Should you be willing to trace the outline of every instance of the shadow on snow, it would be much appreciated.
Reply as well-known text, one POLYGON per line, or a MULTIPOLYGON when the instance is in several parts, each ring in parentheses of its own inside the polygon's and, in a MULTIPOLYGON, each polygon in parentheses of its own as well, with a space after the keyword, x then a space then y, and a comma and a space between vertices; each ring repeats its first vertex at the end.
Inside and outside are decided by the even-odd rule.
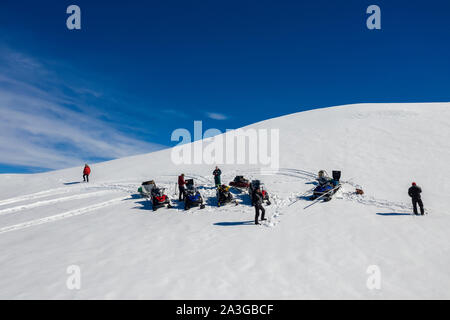
POLYGON ((214 223, 214 225, 221 226, 231 226, 248 225, 254 225, 255 223, 254 221, 250 220, 249 221, 245 221, 227 222, 222 222, 214 223))
POLYGON ((388 212, 386 213, 376 213, 377 215, 384 216, 409 216, 412 214, 410 213, 400 213, 392 212, 388 212))

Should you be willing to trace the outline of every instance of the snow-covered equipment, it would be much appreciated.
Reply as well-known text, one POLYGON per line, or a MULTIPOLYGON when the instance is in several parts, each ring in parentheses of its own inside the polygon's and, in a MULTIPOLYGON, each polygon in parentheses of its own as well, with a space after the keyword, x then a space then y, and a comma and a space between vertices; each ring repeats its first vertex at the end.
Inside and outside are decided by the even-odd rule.
POLYGON ((219 186, 218 185, 216 192, 217 202, 217 206, 219 207, 224 204, 233 202, 234 203, 238 206, 238 202, 235 200, 234 199, 232 194, 229 189, 230 189, 230 187, 223 184, 219 186))
POLYGON ((334 194, 340 187, 340 185, 339 185, 334 188, 329 190, 329 191, 324 193, 316 198, 314 198, 314 201, 310 204, 307 206, 303 208, 306 209, 319 202, 320 200, 324 199, 324 201, 328 201, 331 200, 331 196, 330 195, 334 194), (327 199, 329 200, 326 200, 327 199))
POLYGON ((244 176, 236 176, 233 181, 230 182, 229 185, 236 188, 241 189, 245 189, 249 188, 250 184, 249 180, 244 178, 244 176))
POLYGON ((263 196, 263 201, 266 201, 267 205, 269 205, 271 204, 267 190, 265 190, 264 185, 260 180, 252 180, 249 187, 249 193, 251 200, 252 205, 254 205, 254 191, 258 189, 259 188, 260 189, 263 196))
POLYGON ((172 207, 169 197, 165 193, 165 188, 161 188, 157 187, 154 181, 152 180, 143 182, 141 186, 138 190, 142 197, 149 199, 152 203, 152 208, 154 212, 159 208, 163 207, 167 205, 168 209, 172 207))
POLYGON ((341 186, 340 181, 341 175, 341 171, 332 171, 332 178, 329 177, 324 170, 319 171, 317 180, 319 184, 313 189, 313 194, 310 199, 313 200, 323 199, 325 201, 329 201, 341 186))
POLYGON ((203 202, 203 198, 198 189, 195 185, 193 179, 190 179, 186 180, 186 187, 184 200, 185 210, 189 210, 190 208, 198 206, 199 206, 202 210, 205 206, 203 202))
POLYGON ((154 180, 149 180, 151 181, 146 181, 142 183, 140 187, 139 186, 138 191, 142 197, 146 198, 150 198, 152 189, 156 186, 154 180))

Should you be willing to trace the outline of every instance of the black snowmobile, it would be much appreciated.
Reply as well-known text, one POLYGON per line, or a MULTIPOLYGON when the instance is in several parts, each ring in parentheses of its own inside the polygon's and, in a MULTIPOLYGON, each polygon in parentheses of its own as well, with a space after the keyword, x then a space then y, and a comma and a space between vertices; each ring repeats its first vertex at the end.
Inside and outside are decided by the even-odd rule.
POLYGON ((230 189, 230 187, 223 184, 219 186, 218 185, 216 192, 217 202, 217 206, 219 207, 224 204, 234 202, 237 206, 238 204, 239 203, 235 200, 234 199, 232 194, 229 189, 230 189))
POLYGON ((310 199, 315 200, 321 197, 325 201, 331 200, 333 195, 339 190, 341 186, 340 181, 341 175, 341 171, 332 171, 332 178, 329 177, 324 170, 319 171, 319 176, 316 180, 320 183, 314 188, 313 193, 310 199))
POLYGON ((150 181, 143 182, 141 186, 138 190, 142 197, 146 198, 152 202, 152 208, 154 212, 159 208, 163 207, 167 205, 167 209, 172 207, 169 197, 164 193, 165 188, 161 188, 157 187, 154 181, 150 179, 150 181))
POLYGON ((238 189, 245 189, 249 188, 250 184, 249 180, 244 178, 243 176, 236 176, 233 181, 230 182, 229 185, 238 189))
POLYGON ((268 192, 265 190, 264 185, 260 180, 252 180, 249 187, 249 193, 251 200, 252 205, 254 205, 254 198, 253 200, 254 191, 260 188, 261 192, 263 196, 263 201, 266 201, 267 205, 270 205, 271 203, 270 201, 268 192))
POLYGON ((203 202, 203 198, 198 190, 195 185, 193 179, 189 179, 187 180, 186 181, 186 187, 184 200, 185 210, 188 210, 193 207, 199 206, 201 210, 202 209, 206 207, 205 206, 203 202))

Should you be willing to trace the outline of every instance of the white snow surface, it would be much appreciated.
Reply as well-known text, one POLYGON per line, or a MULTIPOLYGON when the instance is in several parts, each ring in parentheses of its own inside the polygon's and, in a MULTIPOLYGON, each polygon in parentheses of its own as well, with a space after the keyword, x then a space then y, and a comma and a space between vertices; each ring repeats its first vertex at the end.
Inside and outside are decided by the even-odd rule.
POLYGON ((272 198, 272 205, 266 207, 268 221, 258 227, 253 224, 254 214, 247 194, 233 191, 240 204, 216 208, 212 174, 215 165, 176 165, 171 162, 171 149, 92 165, 91 183, 80 183, 82 167, 31 175, 0 175, 0 299, 378 299, 450 299, 450 205, 448 168, 450 164, 450 103, 422 103, 418 104, 359 104, 320 109, 288 115, 254 124, 246 128, 280 129, 280 171, 262 176, 259 166, 241 165, 222 165, 222 181, 228 183, 238 174, 263 181, 272 198), (181 172, 195 179, 207 202, 207 208, 186 210, 175 200, 173 209, 161 208, 154 213, 146 200, 135 196, 141 181, 153 179, 175 199, 175 184, 181 172), (304 208, 312 202, 305 198, 319 169, 342 171, 343 187, 331 201, 304 208), (413 180, 423 188, 423 199, 428 215, 413 217, 407 190, 413 180), (81 271, 81 289, 69 290, 66 284, 68 278, 67 267, 77 265, 81 271), (379 266, 382 287, 371 291, 367 286, 368 266, 379 266), (366 192, 363 196, 354 195, 354 189, 359 186, 366 192))

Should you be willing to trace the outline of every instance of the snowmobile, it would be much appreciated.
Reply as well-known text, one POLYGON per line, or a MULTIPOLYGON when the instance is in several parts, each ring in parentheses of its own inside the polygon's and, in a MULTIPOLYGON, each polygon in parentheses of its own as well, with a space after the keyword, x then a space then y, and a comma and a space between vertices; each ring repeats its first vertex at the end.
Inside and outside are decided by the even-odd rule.
POLYGON ((340 189, 341 185, 340 183, 341 171, 332 171, 332 178, 329 177, 324 170, 319 171, 319 176, 316 180, 320 183, 313 189, 313 194, 310 198, 310 200, 314 200, 322 197, 324 201, 329 201, 336 192, 340 189))
POLYGON ((168 209, 172 207, 169 197, 164 193, 165 188, 161 188, 157 187, 154 181, 150 180, 142 183, 141 187, 139 187, 138 191, 142 197, 149 199, 152 203, 152 208, 154 212, 159 208, 164 207, 166 204, 168 209))
POLYGON ((236 188, 241 189, 245 189, 249 188, 250 185, 249 180, 246 179, 242 176, 236 176, 233 181, 230 182, 229 185, 236 188))
POLYGON ((263 201, 266 201, 267 205, 270 205, 271 203, 270 201, 268 192, 265 190, 264 185, 260 180, 252 180, 249 186, 249 193, 251 200, 253 206, 254 202, 253 195, 256 189, 260 188, 261 192, 263 196, 263 201))
POLYGON ((219 186, 218 185, 216 192, 217 202, 217 206, 219 207, 224 204, 228 203, 233 202, 237 205, 238 205, 238 202, 235 200, 234 199, 229 189, 230 187, 223 184, 219 186))
POLYGON ((188 210, 193 207, 199 206, 201 210, 202 209, 205 208, 205 204, 203 202, 203 198, 194 183, 194 179, 190 179, 186 180, 186 187, 184 200, 185 210, 188 210))

